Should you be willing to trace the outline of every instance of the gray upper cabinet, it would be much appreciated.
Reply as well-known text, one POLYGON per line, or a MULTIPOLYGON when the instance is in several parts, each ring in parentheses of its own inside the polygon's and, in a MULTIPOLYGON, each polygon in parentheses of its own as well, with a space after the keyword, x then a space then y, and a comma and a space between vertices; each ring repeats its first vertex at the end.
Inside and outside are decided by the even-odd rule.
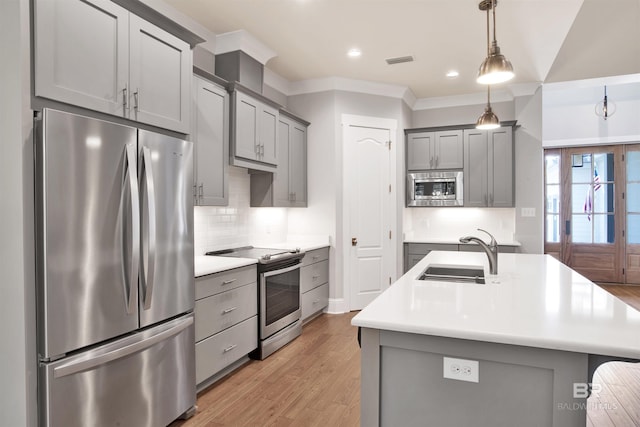
POLYGON ((278 127, 278 167, 275 173, 253 172, 251 176, 251 206, 256 207, 307 207, 307 130, 309 123, 293 116, 289 113, 281 111, 279 116, 278 127))
POLYGON ((445 131, 409 133, 407 136, 407 170, 426 170, 463 169, 463 130, 447 130, 445 131))
POLYGON ((514 207, 514 201, 513 138, 513 128, 509 126, 487 131, 470 129, 464 131, 464 207, 514 207))
POLYGON ((131 13, 122 7, 108 0, 70 0, 62 1, 36 0, 34 4, 35 64, 35 95, 108 114, 119 116, 182 133, 189 133, 192 54, 189 44, 131 13))
POLYGON ((279 112, 277 107, 266 100, 262 100, 248 90, 235 85, 231 97, 232 127, 231 142, 231 153, 230 162, 234 165, 262 171, 274 172, 278 165, 277 136, 279 112))
POLYGON ((193 113, 191 138, 194 143, 194 183, 195 205, 202 206, 228 206, 228 179, 227 174, 229 134, 228 130, 229 126, 229 96, 226 89, 200 77, 193 76, 193 113))

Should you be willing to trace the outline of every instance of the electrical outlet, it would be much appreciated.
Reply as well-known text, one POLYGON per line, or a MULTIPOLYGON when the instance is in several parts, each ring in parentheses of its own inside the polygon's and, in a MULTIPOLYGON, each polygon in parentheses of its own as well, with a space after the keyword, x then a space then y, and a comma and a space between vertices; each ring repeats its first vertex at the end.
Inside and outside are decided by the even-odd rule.
POLYGON ((479 383, 479 362, 477 361, 453 358, 447 357, 443 357, 443 374, 444 378, 462 381, 479 383))
POLYGON ((534 217, 536 216, 535 211, 536 213, 536 209, 534 208, 521 208, 521 216, 524 217, 534 217))

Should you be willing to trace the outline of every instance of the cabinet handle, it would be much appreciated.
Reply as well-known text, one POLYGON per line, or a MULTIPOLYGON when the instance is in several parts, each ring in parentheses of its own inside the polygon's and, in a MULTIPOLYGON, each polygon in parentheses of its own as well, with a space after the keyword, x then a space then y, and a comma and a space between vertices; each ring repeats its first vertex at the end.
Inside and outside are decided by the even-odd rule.
POLYGON ((439 162, 439 156, 436 156, 435 159, 435 166, 437 169, 439 162))
POLYGON ((261 156, 264 156, 264 144, 261 144, 260 152, 261 156))
POLYGON ((236 307, 231 307, 233 308, 229 308, 222 311, 222 313, 223 315, 228 314, 236 310, 238 308, 236 307))
POLYGON ((431 169, 433 166, 433 157, 431 157, 430 160, 429 165, 431 169))
POLYGON ((122 91, 123 93, 123 117, 124 115, 125 117, 128 104, 127 99, 127 86, 126 84, 122 91))
POLYGON ((199 186, 199 196, 200 202, 202 202, 203 196, 204 195, 203 192, 203 184, 202 182, 199 186))
POLYGON ((230 279, 232 280, 227 280, 222 282, 222 285, 227 285, 232 283, 236 281, 238 279, 230 279))
POLYGON ((315 276, 312 276, 312 280, 315 280, 319 278, 321 276, 317 275, 313 275, 315 276))
POLYGON ((223 350, 223 353, 226 353, 232 350, 238 346, 234 344, 235 345, 232 345, 228 347, 223 350))
POLYGON ((320 299, 315 299, 317 300, 314 300, 312 304, 315 305, 319 303, 320 303, 320 299))
POLYGON ((194 184, 193 187, 193 191, 194 203, 197 204, 198 204, 199 199, 198 196, 197 184, 194 184))
POLYGON ((134 95, 134 110, 137 114, 138 110, 138 99, 139 93, 137 88, 136 90, 133 95, 134 95))
POLYGON ((493 200, 494 202, 493 195, 494 194, 490 194, 489 197, 489 202, 490 206, 493 206, 493 200))
POLYGON ((319 258, 321 256, 318 255, 316 255, 311 258, 314 260, 315 260, 319 258))

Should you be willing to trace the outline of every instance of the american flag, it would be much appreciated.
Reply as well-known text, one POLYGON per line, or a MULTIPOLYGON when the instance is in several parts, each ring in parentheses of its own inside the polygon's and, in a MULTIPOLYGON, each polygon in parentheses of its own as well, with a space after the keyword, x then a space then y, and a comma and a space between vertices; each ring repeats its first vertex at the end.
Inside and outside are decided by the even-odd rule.
MULTIPOLYGON (((593 205, 592 204, 591 190, 588 188, 583 210, 584 210, 584 213, 587 213, 587 218, 590 222, 593 205)), ((596 168, 594 166, 594 172, 593 187, 594 193, 601 188, 600 179, 596 168)))

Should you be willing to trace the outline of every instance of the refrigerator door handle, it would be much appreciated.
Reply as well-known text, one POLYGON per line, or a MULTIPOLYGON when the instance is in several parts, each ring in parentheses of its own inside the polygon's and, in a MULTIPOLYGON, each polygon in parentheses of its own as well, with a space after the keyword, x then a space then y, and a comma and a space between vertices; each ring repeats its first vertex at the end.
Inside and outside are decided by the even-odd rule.
POLYGON ((156 202, 152 166, 152 160, 151 151, 147 146, 142 149, 142 166, 141 176, 144 176, 146 188, 147 206, 147 234, 146 238, 147 244, 147 256, 146 269, 143 268, 143 279, 142 281, 144 288, 143 306, 145 310, 150 309, 151 305, 153 289, 157 247, 156 242, 156 202))
MULTIPOLYGON (((123 257, 123 267, 126 301, 127 314, 131 314, 135 312, 137 303, 136 299, 137 281, 139 273, 140 251, 140 245, 139 241, 140 231, 140 215, 139 196, 137 180, 136 159, 136 150, 134 144, 128 144, 125 148, 125 168, 124 185, 128 184, 129 188, 131 207, 131 265, 128 277, 126 273, 127 251, 123 249, 122 253, 123 257)), ((127 229, 125 225, 126 221, 123 221, 123 229, 124 242, 126 239, 127 229)))
POLYGON ((144 350, 160 342, 167 340, 183 331, 193 323, 193 316, 190 316, 171 328, 134 343, 100 355, 67 363, 54 368, 54 378, 59 378, 81 372, 90 370, 96 367, 144 350))

